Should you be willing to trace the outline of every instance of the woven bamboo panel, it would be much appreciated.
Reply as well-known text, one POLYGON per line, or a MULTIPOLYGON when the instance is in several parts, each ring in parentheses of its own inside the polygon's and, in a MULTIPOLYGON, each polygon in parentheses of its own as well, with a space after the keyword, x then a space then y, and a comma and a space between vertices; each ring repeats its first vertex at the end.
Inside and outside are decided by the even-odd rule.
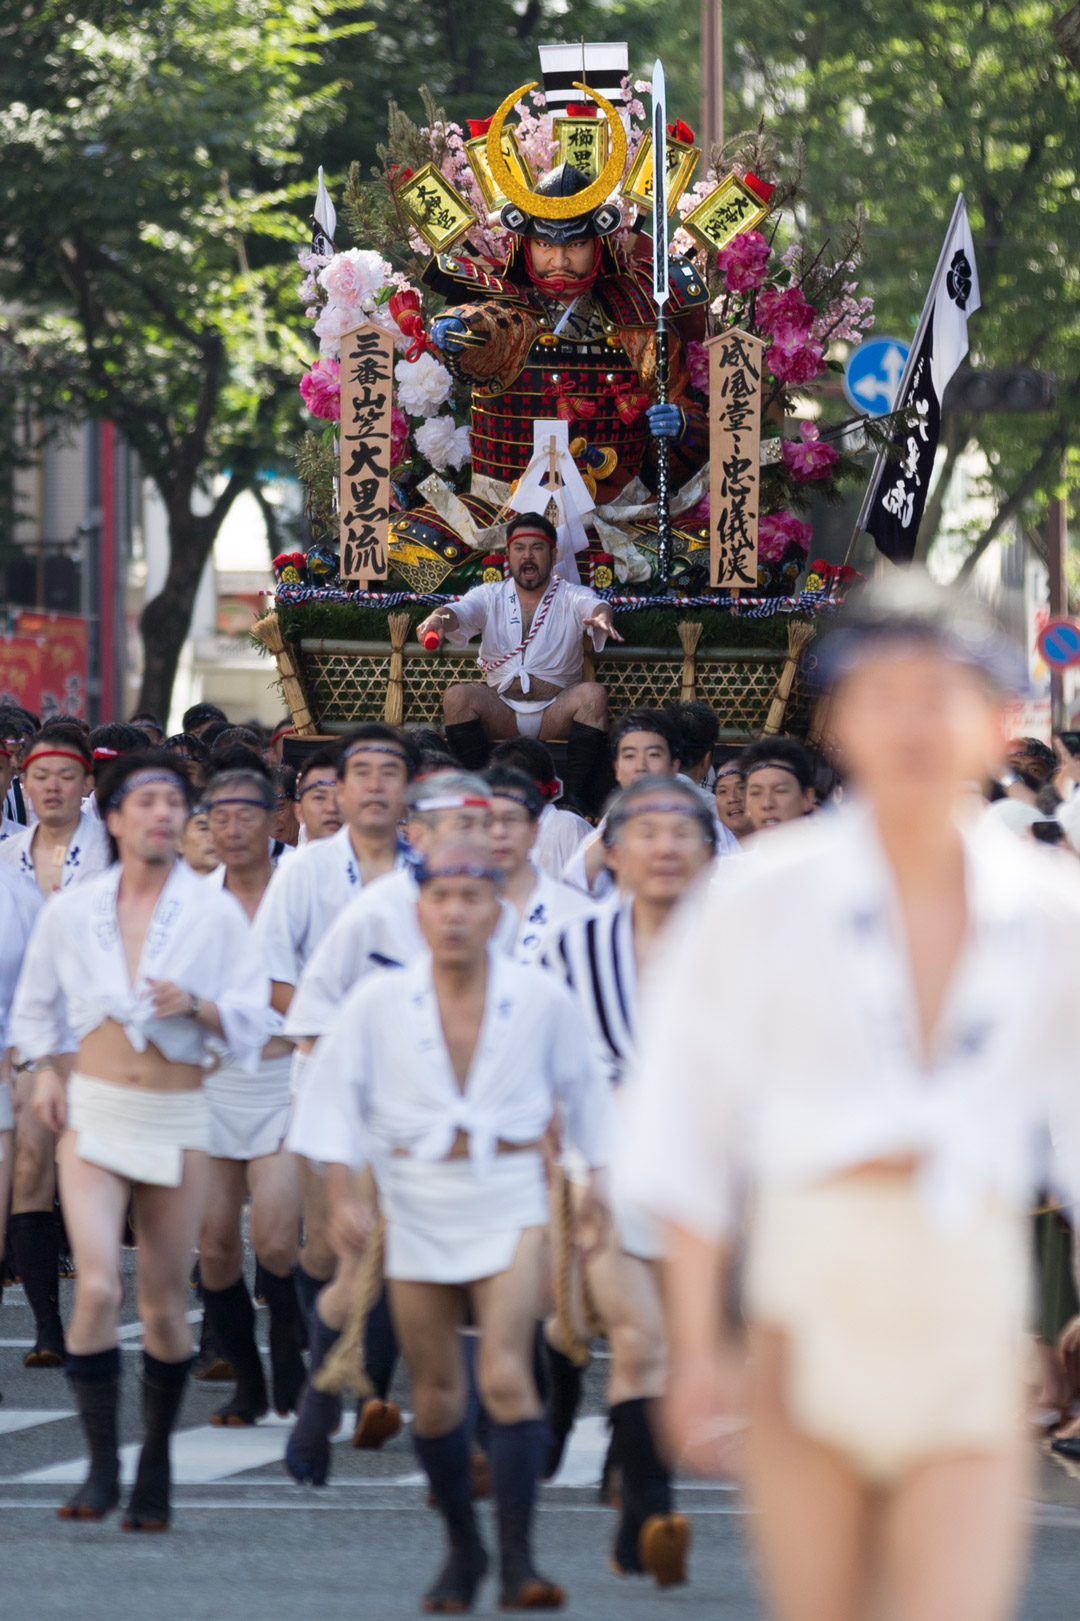
POLYGON ((414 650, 407 647, 404 665, 404 719, 406 724, 430 723, 441 729, 443 723, 442 696, 445 688, 455 682, 479 681, 475 649, 458 653, 448 652, 432 655, 417 646, 414 650))
POLYGON ((382 717, 390 668, 390 649, 374 643, 370 652, 361 644, 304 641, 299 644, 304 680, 320 728, 328 721, 349 723, 382 717))
POLYGON ((722 731, 754 735, 763 728, 783 662, 782 658, 757 658, 723 659, 699 654, 697 664, 696 697, 709 704, 719 719, 722 731))
MULTIPOLYGON (((321 730, 332 730, 364 720, 382 718, 390 665, 388 644, 323 641, 302 641, 299 648, 305 682, 321 730)), ((782 653, 724 653, 710 649, 697 652, 697 696, 712 706, 726 735, 755 736, 763 727, 783 657, 782 653)), ((660 707, 679 699, 682 651, 622 648, 596 657, 596 677, 606 688, 613 717, 635 707, 660 707)), ((411 725, 442 724, 442 694, 449 683, 478 679, 474 651, 429 654, 417 645, 406 646, 404 662, 404 722, 411 725)), ((803 705, 796 685, 785 730, 796 731, 796 712, 801 722, 803 705)))

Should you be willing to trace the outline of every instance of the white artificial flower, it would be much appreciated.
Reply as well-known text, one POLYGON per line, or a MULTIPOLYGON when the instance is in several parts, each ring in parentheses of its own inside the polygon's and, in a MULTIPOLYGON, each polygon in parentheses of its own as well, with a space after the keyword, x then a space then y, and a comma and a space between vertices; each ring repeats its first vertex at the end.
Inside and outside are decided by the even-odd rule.
POLYGON ((468 426, 457 427, 450 415, 440 415, 431 417, 419 425, 414 432, 414 440, 418 450, 431 464, 436 471, 444 471, 449 467, 460 468, 471 457, 468 426))
POLYGON ((417 361, 402 360, 394 367, 398 386, 398 403, 410 415, 416 417, 432 417, 449 397, 453 388, 453 380, 448 370, 428 352, 424 352, 417 361))
POLYGON ((354 312, 343 306, 328 304, 320 313, 313 328, 320 341, 320 353, 325 357, 337 357, 340 352, 340 339, 345 332, 363 320, 363 315, 358 310, 354 312))

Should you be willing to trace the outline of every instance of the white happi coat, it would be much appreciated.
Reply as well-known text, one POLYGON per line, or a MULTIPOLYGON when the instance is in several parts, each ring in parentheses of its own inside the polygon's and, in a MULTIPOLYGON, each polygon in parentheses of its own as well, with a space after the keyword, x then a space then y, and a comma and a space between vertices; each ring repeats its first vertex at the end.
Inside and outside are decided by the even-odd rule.
MULTIPOLYGON (((61 889, 65 890, 102 872, 110 865, 111 858, 106 831, 97 815, 83 809, 77 827, 68 846, 61 874, 61 889)), ((0 862, 9 862, 36 885, 36 876, 31 847, 39 823, 20 828, 0 842, 0 862)), ((42 837, 48 837, 43 828, 42 837)))
POLYGON ((151 1041, 168 1061, 201 1065, 208 1051, 210 1032, 192 1017, 155 1017, 148 980, 165 980, 218 1007, 228 1046, 239 1064, 253 1073, 267 1038, 269 982, 251 942, 251 928, 235 899, 215 891, 178 859, 166 881, 148 928, 134 984, 129 979, 117 918, 117 894, 121 873, 120 865, 47 900, 34 926, 14 997, 9 1034, 24 1059, 40 1058, 61 1049, 68 1026, 79 1040, 110 1018, 121 1024, 134 1050, 143 1052, 151 1041))
MULTIPOLYGON (((381 968, 400 968, 427 949, 415 914, 419 888, 410 865, 377 879, 349 902, 336 917, 303 970, 284 1025, 284 1034, 294 1041, 326 1034, 333 1026, 339 1010, 352 988, 363 978, 381 968)), ((513 954, 518 932, 518 914, 504 902, 492 944, 502 953, 513 954)))
POLYGON ((557 933, 573 918, 593 909, 589 900, 579 892, 553 878, 547 872, 537 871, 535 886, 529 898, 524 916, 519 918, 513 952, 516 960, 527 965, 540 963, 548 938, 557 933))
POLYGON ((34 922, 44 903, 44 899, 35 884, 10 867, 0 865, 0 996, 0 1058, 8 1046, 7 1034, 9 1013, 24 955, 34 922))
POLYGON ((403 969, 369 977, 351 991, 332 1030, 316 1051, 290 1133, 290 1147, 315 1160, 378 1168, 396 1148, 423 1162, 444 1160, 459 1129, 469 1134, 471 1166, 481 1177, 495 1157, 497 1142, 530 1143, 542 1137, 558 1105, 564 1117, 567 1136, 591 1166, 604 1165, 609 1145, 607 1090, 580 1035, 574 1003, 562 986, 490 949, 487 994, 481 1029, 464 1092, 457 1085, 441 1026, 429 952, 425 951, 403 969))
POLYGON ((1080 972, 1080 880, 1070 863, 981 820, 963 829, 969 932, 939 1023, 935 1054, 922 1056, 905 935, 893 878, 867 809, 854 805, 775 830, 757 844, 752 861, 727 863, 679 923, 650 980, 635 1073, 627 1083, 631 1125, 619 1172, 622 1189, 658 1215, 715 1241, 735 1229, 745 1186, 768 1193, 813 1186, 862 1163, 912 1156, 920 1163, 918 1185, 927 1212, 944 1226, 962 1227, 990 1198, 1020 1212, 1046 1168, 1035 1148, 1050 1130, 1061 1184, 1072 1199, 1080 1189, 1080 1086, 1077 1081, 1076 1006, 1080 972), (807 994, 777 1003, 776 986, 808 982, 807 994))
MULTIPOLYGON (((363 889, 363 880, 347 824, 330 837, 305 844, 279 865, 263 898, 253 925, 271 980, 296 986, 302 970, 340 910, 363 889)), ((399 843, 397 866, 407 865, 407 848, 399 843)))
MULTIPOLYGON (((488 685, 501 694, 519 679, 524 697, 529 698, 532 676, 561 689, 580 683, 583 677, 583 621, 603 605, 601 599, 585 587, 571 585, 553 574, 554 595, 543 622, 523 652, 516 651, 524 639, 522 613, 515 583, 512 579, 476 586, 452 606, 458 625, 446 631, 446 639, 451 647, 464 648, 475 634, 482 633, 478 661, 482 670, 489 661, 509 658, 484 674, 488 685)), ((595 651, 600 651, 606 642, 606 633, 589 629, 595 651)), ((534 626, 544 606, 542 599, 534 619, 534 626)))
POLYGON ((567 863, 592 830, 588 822, 573 812, 547 803, 541 812, 532 856, 539 867, 557 880, 561 880, 567 863))

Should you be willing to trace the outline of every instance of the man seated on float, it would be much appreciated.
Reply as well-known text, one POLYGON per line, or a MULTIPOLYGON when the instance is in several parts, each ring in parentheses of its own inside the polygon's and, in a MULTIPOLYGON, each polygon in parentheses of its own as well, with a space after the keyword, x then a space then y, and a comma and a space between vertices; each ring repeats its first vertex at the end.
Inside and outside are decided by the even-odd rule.
POLYGON ((451 607, 439 608, 416 628, 421 642, 432 635, 463 648, 479 631, 481 643, 478 661, 486 682, 453 683, 443 695, 447 739, 466 770, 482 769, 488 757, 489 740, 511 738, 519 734, 546 739, 568 738, 565 791, 577 798, 591 770, 607 748, 607 696, 599 683, 583 681, 583 632, 588 631, 598 652, 609 638, 623 640, 614 627, 611 607, 587 588, 568 584, 553 571, 558 534, 552 522, 538 513, 516 515, 507 526, 508 580, 477 586, 451 607))

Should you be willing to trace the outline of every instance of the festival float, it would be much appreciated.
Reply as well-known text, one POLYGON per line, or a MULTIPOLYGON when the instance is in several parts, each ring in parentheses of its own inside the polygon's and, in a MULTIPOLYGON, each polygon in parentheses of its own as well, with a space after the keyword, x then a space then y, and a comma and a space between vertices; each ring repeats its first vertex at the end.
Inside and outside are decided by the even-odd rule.
MULTIPOLYGON (((798 667, 820 617, 835 610, 853 571, 809 558, 811 505, 866 477, 853 452, 852 421, 826 422, 818 395, 838 364, 835 346, 859 341, 873 320, 871 300, 858 295, 859 224, 838 243, 807 243, 796 228, 800 175, 786 171, 763 128, 704 154, 684 120, 668 117, 659 62, 652 83, 628 79, 625 46, 543 47, 544 81, 516 89, 462 130, 421 90, 427 122, 418 126, 391 103, 387 140, 369 180, 353 164, 340 213, 355 245, 347 246, 320 170, 312 245, 300 253, 301 293, 320 353, 298 385, 312 422, 297 449, 311 544, 275 558, 276 598, 254 634, 274 657, 298 734, 315 736, 375 717, 406 725, 441 723, 441 693, 450 682, 479 677, 474 653, 423 647, 413 629, 434 608, 505 572, 505 524, 516 511, 544 511, 559 528, 558 572, 588 584, 612 603, 625 644, 587 655, 586 676, 607 686, 611 711, 698 697, 712 705, 729 740, 782 730, 805 735, 810 714, 798 667), (531 271, 534 242, 595 241, 592 269, 553 294, 531 271), (678 409, 679 433, 670 440, 650 436, 648 410, 659 401, 678 409)), ((888 426, 859 420, 858 449, 880 444, 888 426)))

